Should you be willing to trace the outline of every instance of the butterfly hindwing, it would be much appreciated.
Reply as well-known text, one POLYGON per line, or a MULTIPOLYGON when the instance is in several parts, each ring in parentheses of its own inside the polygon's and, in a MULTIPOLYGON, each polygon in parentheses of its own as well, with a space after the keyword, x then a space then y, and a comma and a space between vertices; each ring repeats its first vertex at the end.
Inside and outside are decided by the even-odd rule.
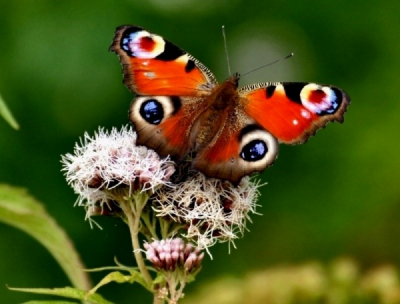
POLYGON ((191 135, 193 126, 200 114, 204 111, 205 105, 198 97, 159 96, 158 96, 138 96, 133 101, 129 113, 129 117, 138 135, 137 144, 144 145, 156 151, 161 155, 171 155, 179 160, 189 152, 191 145, 191 135))
POLYGON ((232 134, 230 125, 226 125, 222 128, 220 133, 216 135, 211 143, 199 152, 193 162, 193 167, 209 176, 231 181, 236 184, 240 181, 243 176, 249 175, 254 172, 260 172, 273 163, 277 157, 279 145, 275 137, 255 124, 252 124, 250 119, 245 125, 241 125, 238 131, 232 134))
POLYGON ((241 88, 238 94, 245 99, 244 104, 245 112, 276 137, 280 142, 288 144, 296 144, 304 142, 319 129, 323 127, 330 121, 343 121, 343 116, 350 101, 350 99, 345 92, 336 87, 327 85, 320 85, 313 83, 262 83, 241 88))

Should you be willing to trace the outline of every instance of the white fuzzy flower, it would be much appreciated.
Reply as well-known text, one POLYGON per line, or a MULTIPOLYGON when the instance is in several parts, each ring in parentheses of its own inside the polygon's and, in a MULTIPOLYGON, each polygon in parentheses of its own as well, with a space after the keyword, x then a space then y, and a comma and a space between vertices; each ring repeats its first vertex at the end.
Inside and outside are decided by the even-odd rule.
POLYGON ((163 217, 171 219, 186 226, 186 231, 183 236, 194 242, 201 248, 206 248, 212 246, 217 242, 232 241, 242 235, 246 226, 246 220, 249 219, 249 213, 255 213, 256 201, 259 195, 258 189, 259 183, 251 181, 249 177, 243 178, 239 185, 234 186, 230 183, 213 178, 207 178, 202 174, 197 172, 192 174, 187 180, 178 184, 173 188, 161 188, 153 197, 153 208, 157 215, 163 217))
POLYGON ((153 151, 141 146, 136 146, 136 134, 130 127, 124 127, 119 131, 114 127, 110 133, 101 129, 91 137, 86 132, 80 143, 76 143, 74 154, 69 154, 62 156, 63 170, 68 182, 79 196, 78 205, 87 207, 88 216, 105 211, 112 213, 118 208, 118 200, 133 193, 146 191, 150 194, 160 187, 169 183, 169 179, 175 170, 173 162, 168 159, 162 159, 153 151))

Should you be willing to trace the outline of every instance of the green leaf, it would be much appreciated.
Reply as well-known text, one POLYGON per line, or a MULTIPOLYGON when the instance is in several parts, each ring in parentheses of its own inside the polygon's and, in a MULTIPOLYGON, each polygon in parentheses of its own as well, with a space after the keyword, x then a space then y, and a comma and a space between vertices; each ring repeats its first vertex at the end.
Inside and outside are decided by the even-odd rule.
POLYGON ((19 125, 12 115, 3 99, 0 94, 0 116, 1 116, 15 129, 19 129, 19 125))
POLYGON ((118 271, 115 271, 108 274, 92 289, 88 292, 88 294, 92 294, 94 293, 101 287, 112 282, 121 283, 132 283, 137 282, 141 284, 145 287, 146 287, 145 281, 144 280, 142 276, 138 271, 132 271, 134 270, 130 271, 130 275, 126 275, 118 271))
POLYGON ((156 278, 154 279, 152 283, 153 283, 153 285, 161 284, 165 283, 165 277, 163 273, 158 273, 156 278))
POLYGON ((26 190, 2 184, 0 184, 0 221, 20 229, 30 235, 42 244, 53 256, 60 265, 74 286, 80 289, 89 290, 91 286, 87 273, 83 271, 84 267, 71 241, 63 230, 59 227, 55 221, 46 211, 42 205, 33 198, 27 194, 26 190))
MULTIPOLYGON (((91 294, 89 295, 86 291, 70 287, 60 288, 49 289, 45 288, 8 288, 11 290, 32 293, 59 296, 83 301, 87 301, 92 304, 114 304, 106 300, 99 294, 91 294)), ((38 302, 41 303, 59 303, 55 301, 46 301, 44 302, 38 302)), ((32 302, 27 303, 33 303, 32 302)))

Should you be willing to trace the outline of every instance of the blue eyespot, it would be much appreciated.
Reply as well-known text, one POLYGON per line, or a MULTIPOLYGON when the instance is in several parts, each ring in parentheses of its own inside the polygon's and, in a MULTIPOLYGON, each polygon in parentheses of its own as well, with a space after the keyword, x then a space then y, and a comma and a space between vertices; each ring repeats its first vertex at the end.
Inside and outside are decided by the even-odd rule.
POLYGON ((162 106, 161 103, 154 99, 150 99, 146 101, 140 106, 140 114, 144 120, 151 124, 157 125, 161 123, 161 122, 164 117, 164 111, 162 106))
POLYGON ((267 146, 265 142, 261 140, 253 140, 244 146, 240 154, 241 158, 245 160, 245 161, 254 162, 260 160, 265 156, 268 151, 268 150, 267 146))

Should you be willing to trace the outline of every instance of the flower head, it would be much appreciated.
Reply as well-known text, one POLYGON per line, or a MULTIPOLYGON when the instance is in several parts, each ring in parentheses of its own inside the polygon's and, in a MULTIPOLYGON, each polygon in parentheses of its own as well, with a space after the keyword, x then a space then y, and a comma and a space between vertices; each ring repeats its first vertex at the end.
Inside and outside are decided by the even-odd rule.
POLYGON ((172 238, 174 239, 156 240, 150 243, 145 243, 144 247, 146 250, 146 257, 158 271, 162 274, 165 281, 165 287, 160 289, 158 293, 159 298, 164 299, 168 299, 168 303, 177 303, 179 299, 183 297, 183 289, 188 282, 192 280, 196 274, 200 271, 202 262, 204 255, 200 248, 196 248, 193 244, 184 242, 181 238, 172 238))
POLYGON ((190 240, 195 242, 200 248, 206 248, 212 246, 217 242, 232 241, 242 235, 246 226, 246 220, 249 219, 249 213, 255 213, 256 201, 259 195, 258 189, 259 183, 251 181, 249 177, 243 178, 239 185, 235 186, 228 182, 213 178, 208 178, 198 172, 191 171, 189 178, 182 182, 177 184, 172 188, 162 188, 152 197, 153 201, 153 208, 157 215, 184 224, 186 228, 186 232, 182 235, 190 240))
POLYGON ((158 188, 169 183, 169 179, 175 170, 173 163, 168 158, 162 159, 153 151, 141 146, 136 146, 136 133, 130 128, 124 127, 119 131, 114 127, 110 133, 101 129, 91 138, 87 132, 81 142, 76 144, 74 154, 69 154, 62 156, 63 169, 68 182, 79 196, 77 204, 88 207, 88 216, 95 214, 102 214, 104 205, 111 211, 118 210, 117 203, 121 195, 128 196, 137 191, 153 193, 158 188))
POLYGON ((204 257, 204 253, 201 253, 200 249, 189 243, 185 244, 183 240, 179 238, 172 239, 168 239, 159 241, 156 240, 151 243, 145 243, 144 246, 146 250, 146 256, 156 269, 164 271, 173 272, 179 269, 187 273, 192 273, 198 270, 204 257))

